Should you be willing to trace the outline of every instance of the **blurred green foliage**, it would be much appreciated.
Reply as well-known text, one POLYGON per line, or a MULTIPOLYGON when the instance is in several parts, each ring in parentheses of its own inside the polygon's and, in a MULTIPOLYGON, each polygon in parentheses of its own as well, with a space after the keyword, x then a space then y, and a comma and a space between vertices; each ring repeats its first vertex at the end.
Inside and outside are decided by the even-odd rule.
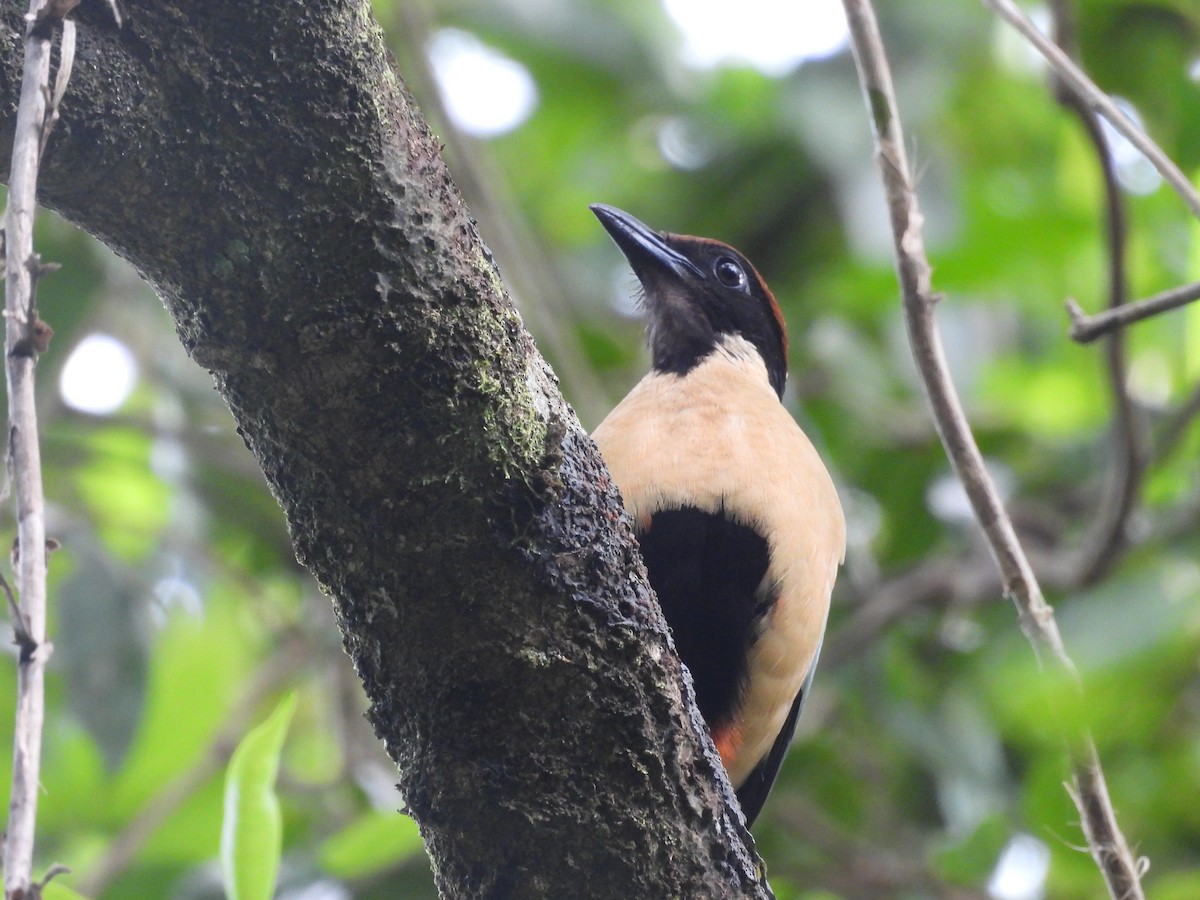
POLYGON ((225 891, 230 900, 270 900, 274 895, 282 844, 282 824, 281 807, 275 788, 282 748, 296 704, 296 693, 288 693, 267 720, 252 730, 242 739, 230 760, 225 780, 221 848, 221 860, 225 891))
MULTIPOLYGON (((70 864, 46 896, 220 897, 221 786, 231 750, 289 689, 299 700, 280 765, 283 836, 280 895, 298 897, 434 897, 432 880, 389 764, 360 716, 365 703, 341 650, 328 602, 294 562, 281 517, 206 375, 186 359, 158 302, 111 253, 48 215, 39 222, 38 250, 65 268, 41 285, 41 309, 58 333, 40 368, 50 531, 64 543, 51 564, 53 656, 39 825, 39 865, 70 864), (83 336, 99 330, 130 347, 140 370, 135 392, 111 415, 72 411, 56 390, 63 363, 83 336)), ((908 358, 869 133, 847 51, 768 76, 742 62, 698 69, 681 60, 682 36, 660 5, 632 0, 451 0, 426 8, 409 0, 374 0, 375 10, 539 342, 589 429, 645 370, 639 320, 620 307, 634 283, 586 207, 597 200, 624 207, 655 227, 722 238, 745 251, 772 285, 790 322, 792 375, 787 400, 837 472, 850 515, 852 542, 826 645, 835 647, 903 573, 937 563, 964 568, 989 566, 958 498, 908 358), (520 127, 485 141, 466 136, 443 114, 422 52, 428 37, 457 28, 525 66, 537 88, 537 107, 520 127)), ((1035 875, 1045 854, 1045 897, 1091 899, 1104 891, 1062 782, 1068 777, 1057 722, 1091 724, 1125 832, 1150 862, 1148 892, 1163 899, 1200 897, 1200 569, 1196 531, 1200 429, 1193 428, 1150 470, 1130 529, 1137 543, 1102 583, 1051 594, 1089 693, 1083 708, 1059 685, 1044 683, 1008 603, 955 590, 913 602, 892 624, 826 660, 778 788, 755 831, 780 898, 981 896, 1014 838, 1034 838, 1019 871, 1035 875)), ((1075 118, 1055 103, 1029 50, 970 0, 878 4, 922 194, 946 348, 972 423, 1030 542, 1052 559, 1086 539, 1111 467, 1110 398, 1102 348, 1068 341, 1065 297, 1097 311, 1107 296, 1102 186, 1096 159, 1075 118)), ((1194 178, 1200 168, 1200 9, 1190 0, 1078 0, 1082 59, 1103 88, 1129 101, 1151 134, 1194 178)), ((1159 435, 1200 381, 1200 306, 1142 323, 1128 332, 1128 384, 1147 436, 1159 435)), ((1128 252, 1131 297, 1147 295, 1200 277, 1200 228, 1132 163, 1128 252)), ((14 672, 0 665, 0 722, 12 722, 14 672)), ((0 740, 0 771, 12 751, 0 740)))

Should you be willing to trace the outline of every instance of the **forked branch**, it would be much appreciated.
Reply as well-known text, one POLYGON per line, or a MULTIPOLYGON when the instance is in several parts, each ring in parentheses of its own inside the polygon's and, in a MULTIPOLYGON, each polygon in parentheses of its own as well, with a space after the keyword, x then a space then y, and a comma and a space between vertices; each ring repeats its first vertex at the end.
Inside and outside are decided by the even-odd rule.
POLYGON ((1090 315, 1086 314, 1074 299, 1067 299, 1066 305, 1071 321, 1069 336, 1077 342, 1086 344, 1134 323, 1178 308, 1200 299, 1200 281, 1164 291, 1146 298, 1090 315))
POLYGON ((1118 107, 1070 58, 1064 51, 1042 33, 1023 11, 1011 0, 982 0, 985 4, 1017 29, 1047 61, 1059 79, 1077 93, 1090 108, 1103 117, 1141 152, 1184 202, 1195 217, 1200 218, 1200 195, 1187 177, 1163 151, 1139 128, 1118 107))
MULTIPOLYGON (((1137 410, 1128 389, 1125 334, 1115 331, 1105 343, 1104 352, 1108 383, 1112 398, 1111 448, 1106 487, 1092 525, 1076 553, 1077 583, 1084 586, 1094 584, 1109 571, 1127 546, 1128 523, 1136 504, 1146 466, 1147 452, 1137 410)), ((1098 114, 1073 84, 1065 80, 1057 70, 1053 70, 1054 93, 1060 103, 1078 117, 1099 164, 1103 182, 1108 270, 1108 307, 1110 312, 1127 308, 1127 217, 1113 152, 1098 114)), ((1078 58, 1077 31, 1073 0, 1053 0, 1051 7, 1055 43, 1070 61, 1078 58)))
MULTIPOLYGON (((981 455, 949 373, 933 311, 937 298, 932 291, 930 266, 923 247, 922 220, 907 159, 889 67, 870 0, 843 0, 850 29, 851 41, 870 118, 893 231, 896 264, 909 339, 943 445, 973 507, 1001 573, 1005 593, 1016 605, 1021 625, 1042 665, 1061 674, 1081 693, 1079 679, 1063 645, 1051 607, 1045 601, 1028 560, 981 455)), ((1090 850, 1105 877, 1111 896, 1125 900, 1142 897, 1138 867, 1116 821, 1092 737, 1085 731, 1063 734, 1069 749, 1076 798, 1090 850)))

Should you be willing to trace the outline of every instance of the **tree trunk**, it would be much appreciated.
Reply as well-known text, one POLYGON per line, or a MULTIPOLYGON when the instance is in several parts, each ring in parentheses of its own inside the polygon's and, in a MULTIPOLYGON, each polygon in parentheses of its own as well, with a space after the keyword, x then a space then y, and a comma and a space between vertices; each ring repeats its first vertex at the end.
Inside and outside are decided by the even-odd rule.
MULTIPOLYGON (((118 250, 157 288, 191 357, 210 371, 287 517, 297 554, 333 598, 346 647, 370 696, 372 721, 398 767, 404 804, 421 826, 441 892, 449 896, 719 897, 769 894, 676 659, 608 475, 521 324, 416 107, 390 64, 366 0, 246 3, 229 0, 123 0, 127 26, 117 32, 99 2, 82 4, 75 73, 42 170, 42 201, 118 250)), ((0 0, 9 35, 3 77, 3 159, 11 146, 24 3, 0 0)))

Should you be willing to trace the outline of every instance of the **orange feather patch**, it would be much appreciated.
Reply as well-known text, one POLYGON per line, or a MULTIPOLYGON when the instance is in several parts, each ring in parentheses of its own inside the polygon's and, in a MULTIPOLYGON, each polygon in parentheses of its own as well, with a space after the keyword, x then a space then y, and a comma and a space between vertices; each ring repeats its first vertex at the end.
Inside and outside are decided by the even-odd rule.
POLYGON ((733 723, 711 730, 710 734, 726 769, 730 770, 741 749, 743 738, 743 732, 739 725, 733 723))

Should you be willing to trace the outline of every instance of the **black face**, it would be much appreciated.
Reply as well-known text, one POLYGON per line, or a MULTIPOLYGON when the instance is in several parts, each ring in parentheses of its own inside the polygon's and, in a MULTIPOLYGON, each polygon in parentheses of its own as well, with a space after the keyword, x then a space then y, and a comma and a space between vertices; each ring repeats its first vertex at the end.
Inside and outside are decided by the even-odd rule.
POLYGON ((684 375, 702 361, 727 336, 740 336, 755 346, 766 365, 772 386, 781 396, 786 376, 786 336, 777 304, 756 270, 740 252, 716 240, 656 232, 625 212, 599 203, 591 208, 627 258, 644 289, 649 319, 649 333, 654 369, 684 375))

